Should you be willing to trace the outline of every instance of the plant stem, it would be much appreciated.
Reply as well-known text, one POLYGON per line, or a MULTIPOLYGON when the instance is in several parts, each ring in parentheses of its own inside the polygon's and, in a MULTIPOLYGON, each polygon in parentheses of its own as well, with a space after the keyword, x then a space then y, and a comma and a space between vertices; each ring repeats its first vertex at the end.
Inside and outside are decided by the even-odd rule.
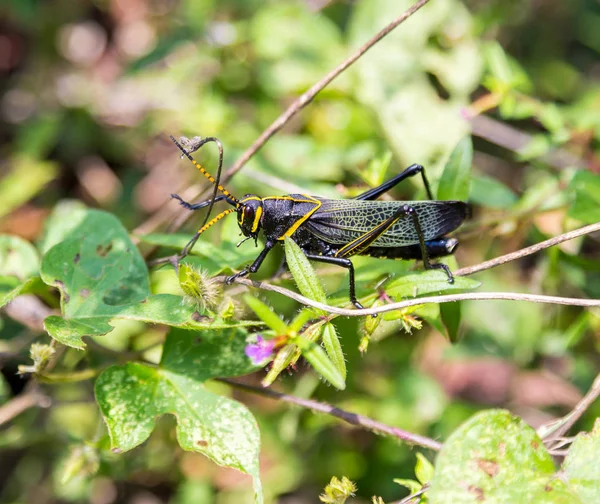
POLYGON ((437 451, 442 447, 441 443, 430 438, 405 431, 401 429, 389 426, 364 416, 349 412, 328 404, 308 399, 301 398, 287 394, 274 391, 270 389, 243 384, 229 379, 219 378, 218 381, 225 383, 242 390, 299 406, 318 412, 328 414, 336 417, 350 424, 357 426, 362 427, 377 433, 391 436, 410 444, 419 446, 437 451))

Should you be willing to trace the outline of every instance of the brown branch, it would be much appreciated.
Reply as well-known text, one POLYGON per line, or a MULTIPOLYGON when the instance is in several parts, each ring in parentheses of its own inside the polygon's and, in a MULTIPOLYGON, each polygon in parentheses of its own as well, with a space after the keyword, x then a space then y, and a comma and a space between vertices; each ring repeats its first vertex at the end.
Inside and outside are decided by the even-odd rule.
POLYGON ((600 231, 600 223, 595 223, 560 235, 536 244, 522 249, 473 266, 462 268, 452 273, 456 276, 465 276, 501 265, 532 254, 544 249, 575 238, 581 236, 595 232, 600 231))
POLYGON ((389 426, 364 416, 346 411, 328 404, 308 399, 298 397, 274 391, 270 389, 243 384, 229 379, 219 378, 218 381, 225 383, 242 390, 299 406, 336 417, 352 425, 362 427, 377 433, 391 436, 410 444, 420 446, 437 451, 442 447, 441 443, 430 438, 405 431, 401 429, 389 426))
MULTIPOLYGON (((471 119, 472 134, 513 152, 519 152, 529 144, 533 136, 517 129, 505 123, 484 115, 477 115, 471 119)), ((540 157, 540 160, 552 167, 559 169, 563 169, 575 167, 584 167, 588 164, 579 157, 572 153, 563 149, 557 148, 540 157)))
POLYGON ((3 425, 27 410, 34 407, 41 407, 46 408, 50 406, 51 402, 50 398, 35 388, 17 396, 0 407, 0 425, 3 425))

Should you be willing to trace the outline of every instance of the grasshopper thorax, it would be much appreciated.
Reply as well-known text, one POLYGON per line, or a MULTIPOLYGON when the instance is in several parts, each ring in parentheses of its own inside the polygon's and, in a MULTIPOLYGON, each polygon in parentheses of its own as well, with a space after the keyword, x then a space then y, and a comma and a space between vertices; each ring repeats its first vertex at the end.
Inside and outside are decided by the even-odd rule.
POLYGON ((247 237, 256 237, 260 229, 262 214, 263 214, 262 199, 255 195, 247 195, 242 199, 240 200, 237 206, 238 224, 243 234, 247 237))

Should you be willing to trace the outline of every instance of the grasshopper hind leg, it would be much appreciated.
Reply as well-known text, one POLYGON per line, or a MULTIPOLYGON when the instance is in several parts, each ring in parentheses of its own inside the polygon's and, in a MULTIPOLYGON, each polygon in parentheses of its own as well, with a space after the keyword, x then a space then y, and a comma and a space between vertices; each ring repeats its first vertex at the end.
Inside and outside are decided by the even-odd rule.
POLYGON ((307 253, 305 252, 306 257, 310 260, 314 260, 314 261, 337 265, 346 268, 349 273, 349 296, 352 303, 357 309, 364 309, 364 307, 358 300, 356 296, 355 279, 355 273, 353 264, 348 258, 325 256, 307 253))

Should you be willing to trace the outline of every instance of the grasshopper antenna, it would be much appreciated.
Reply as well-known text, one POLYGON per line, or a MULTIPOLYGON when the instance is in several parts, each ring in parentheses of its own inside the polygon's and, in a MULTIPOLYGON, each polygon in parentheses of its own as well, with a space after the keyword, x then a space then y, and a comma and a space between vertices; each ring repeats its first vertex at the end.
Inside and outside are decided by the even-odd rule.
POLYGON ((232 203, 236 209, 240 206, 239 200, 235 197, 220 184, 223 160, 223 147, 221 141, 215 137, 207 137, 194 144, 189 153, 171 134, 170 138, 182 153, 182 157, 186 156, 203 175, 213 184, 214 188, 207 213, 204 221, 190 242, 186 245, 181 254, 180 259, 186 256, 191 250, 201 234, 224 216, 234 211, 234 208, 220 214, 215 218, 209 221, 218 191, 222 192, 225 196, 228 202, 232 203), (219 150, 219 160, 216 179, 208 172, 192 157, 190 153, 197 150, 204 145, 210 142, 216 143, 219 150))

